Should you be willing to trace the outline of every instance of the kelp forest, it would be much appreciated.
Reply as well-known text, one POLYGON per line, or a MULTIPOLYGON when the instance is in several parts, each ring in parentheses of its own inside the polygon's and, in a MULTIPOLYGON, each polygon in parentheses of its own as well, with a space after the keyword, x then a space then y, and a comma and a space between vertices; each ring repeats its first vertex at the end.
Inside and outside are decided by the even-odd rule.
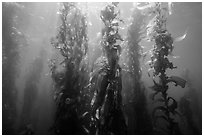
POLYGON ((181 3, 175 2, 104 2, 64 2, 60 3, 36 2, 2 2, 2 135, 9 135, 201 135, 202 125, 202 29, 202 2, 185 2, 181 3))

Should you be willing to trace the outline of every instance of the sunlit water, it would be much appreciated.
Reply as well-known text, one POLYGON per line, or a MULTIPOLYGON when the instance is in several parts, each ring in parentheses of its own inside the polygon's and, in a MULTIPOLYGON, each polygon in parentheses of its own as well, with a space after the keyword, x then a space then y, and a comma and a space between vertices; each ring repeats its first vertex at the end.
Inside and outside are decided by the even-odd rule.
MULTIPOLYGON (((36 58, 42 58, 42 68, 39 73, 40 75, 37 81, 38 81, 36 93, 32 93, 31 101, 26 102, 31 105, 29 117, 31 123, 25 123, 31 125, 35 132, 35 134, 52 134, 49 129, 53 123, 53 119, 55 111, 55 104, 53 98, 53 86, 49 71, 48 62, 51 58, 57 57, 56 50, 51 47, 50 38, 56 35, 58 24, 59 26, 58 9, 60 8, 59 3, 19 3, 19 5, 25 13, 25 17, 17 23, 20 33, 21 31, 26 37, 29 45, 20 48, 20 63, 19 68, 20 72, 19 76, 16 80, 17 96, 16 101, 17 115, 14 127, 19 135, 24 132, 21 129, 23 110, 26 92, 30 91, 25 89, 28 82, 32 64, 36 58), (40 55, 41 51, 43 55, 40 55)), ((188 28, 187 36, 183 41, 174 43, 175 47, 173 53, 176 58, 170 57, 175 66, 179 68, 168 72, 168 74, 183 76, 185 69, 189 71, 189 77, 192 82, 192 85, 195 89, 195 95, 198 101, 197 109, 201 110, 202 77, 201 76, 202 72, 201 68, 202 48, 202 41, 201 37, 202 31, 201 25, 202 21, 202 14, 201 10, 202 4, 198 3, 174 3, 172 10, 172 15, 168 17, 168 22, 167 27, 174 37, 182 36, 188 28)), ((103 24, 100 18, 100 11, 107 3, 93 3, 80 3, 83 12, 87 12, 89 45, 89 62, 93 63, 96 58, 100 56, 101 50, 99 47, 100 34, 103 24)), ((127 32, 127 27, 130 22, 131 12, 132 14, 133 3, 120 3, 119 7, 121 11, 121 18, 124 19, 125 24, 122 24, 121 34, 125 39, 127 32)), ((147 74, 148 66, 144 64, 149 60, 150 56, 147 56, 143 64, 141 62, 142 72, 142 81, 144 81, 146 89, 145 93, 148 100, 148 106, 151 107, 151 102, 148 97, 148 96, 151 91, 148 87, 153 84, 152 79, 147 74)), ((169 94, 173 96, 178 101, 190 87, 183 88, 171 86, 169 94)), ((198 129, 200 127, 201 113, 194 115, 198 129)), ((151 47, 152 43, 148 43, 144 41, 143 43, 144 51, 148 51, 151 47)), ((125 89, 127 85, 123 85, 123 89, 125 89)))

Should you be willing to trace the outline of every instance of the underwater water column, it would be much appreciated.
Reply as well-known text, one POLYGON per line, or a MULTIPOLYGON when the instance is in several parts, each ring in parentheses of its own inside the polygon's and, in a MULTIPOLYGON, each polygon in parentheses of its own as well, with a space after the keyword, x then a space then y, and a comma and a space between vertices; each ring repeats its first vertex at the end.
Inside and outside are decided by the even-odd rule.
POLYGON ((181 121, 183 124, 181 128, 182 128, 184 133, 187 134, 201 134, 202 120, 202 115, 201 117, 202 111, 201 113, 202 109, 200 107, 199 102, 199 98, 198 93, 196 89, 193 84, 193 82, 190 75, 190 71, 187 69, 186 71, 185 69, 183 76, 187 82, 186 83, 187 88, 185 92, 183 97, 179 100, 178 105, 179 110, 183 116, 182 115, 181 121))
POLYGON ((40 81, 41 76, 43 69, 45 54, 45 50, 41 50, 39 57, 35 58, 32 63, 29 67, 29 71, 27 75, 26 73, 26 81, 24 91, 23 103, 21 115, 20 120, 19 133, 24 134, 29 134, 27 133, 23 133, 24 130, 25 132, 27 127, 28 129, 29 125, 31 129, 30 134, 34 134, 37 125, 36 124, 38 111, 36 107, 35 106, 38 96, 38 85, 40 81), (32 114, 35 113, 35 115, 32 114))
POLYGON ((2 134, 15 134, 15 131, 14 126, 17 114, 16 105, 15 107, 16 101, 17 91, 15 83, 16 78, 19 76, 20 53, 20 47, 28 45, 24 35, 20 30, 18 24, 20 20, 20 18, 24 16, 23 11, 21 5, 20 5, 16 3, 2 3, 2 55, 2 128, 2 134))
POLYGON ((36 134, 202 134, 202 120, 202 56, 202 8, 202 3, 197 2, 173 3, 173 7, 165 3, 161 3, 161 15, 165 18, 160 22, 155 16, 160 12, 158 3, 134 3, 126 2, 122 3, 112 2, 108 3, 109 8, 106 9, 107 3, 97 3, 93 2, 83 3, 69 3, 68 6, 64 3, 20 2, 11 2, 7 3, 2 3, 2 134, 36 134), (163 90, 155 95, 155 91, 160 90, 163 85, 160 77, 161 73, 155 76, 151 72, 159 72, 167 63, 169 68, 165 70, 166 77, 174 83, 165 84, 168 86, 166 99, 162 98, 166 90, 163 90), (174 109, 181 114, 181 117, 170 112, 170 118, 176 123, 171 133, 166 108, 170 111, 174 109), (189 69, 189 76, 184 77, 185 81, 176 76, 182 76, 183 69, 189 69), (165 61, 156 55, 161 53, 169 48, 168 56, 164 55, 165 61), (105 47, 114 41, 116 38, 116 42, 111 50, 106 52, 105 47), (121 107, 125 117, 125 124, 121 121, 123 121, 121 112, 114 108, 116 106, 121 107), (159 26, 164 23, 167 31, 163 31, 159 26), (183 39, 186 38, 183 42, 175 43, 178 39, 183 39), (146 30, 149 37, 142 38, 146 30), (179 67, 171 71, 172 64, 179 67), (94 110, 97 101, 102 103, 94 110), (116 63, 116 73, 111 70, 116 63), (150 54, 142 54, 142 50, 146 50, 150 54), (154 116, 149 119, 147 111, 154 116), (104 125, 104 116, 109 120, 104 125), (152 59, 143 65, 145 59, 152 59), (41 49, 44 49, 43 56, 40 55, 41 49), (109 108, 115 112, 107 113, 109 108), (168 99, 168 106, 163 102, 168 99), (144 29, 147 21, 150 24, 144 29), (178 37, 186 30, 185 35, 178 37), (187 80, 185 88, 179 87, 184 85, 187 80), (114 74, 117 79, 111 79, 114 74), (152 124, 155 127, 152 133, 152 124), (114 98, 107 98, 106 95, 110 96, 114 98), (173 38, 172 34, 179 38, 173 38), (100 91, 108 91, 109 94, 100 91), (115 19, 111 18, 118 14, 115 19), (121 100, 120 91, 122 96, 122 105, 121 100), (111 7, 115 7, 113 12, 111 7), (109 18, 110 22, 105 19, 109 18), (106 77, 108 74, 111 78, 106 77), (135 8, 133 11, 131 7, 135 8), (170 12, 172 15, 168 16, 170 12))
POLYGON ((141 71, 141 67, 142 49, 143 51, 142 46, 140 43, 145 32, 145 24, 147 24, 147 16, 143 15, 140 10, 138 10, 135 6, 132 12, 132 19, 131 23, 128 28, 127 35, 127 49, 126 49, 128 53, 128 61, 127 63, 129 72, 132 78, 133 86, 133 94, 129 100, 130 103, 126 105, 129 109, 133 109, 133 112, 128 119, 129 121, 130 127, 129 125, 130 130, 130 134, 150 134, 152 129, 151 120, 147 110, 147 102, 146 98, 144 85, 141 79, 142 72, 141 71))

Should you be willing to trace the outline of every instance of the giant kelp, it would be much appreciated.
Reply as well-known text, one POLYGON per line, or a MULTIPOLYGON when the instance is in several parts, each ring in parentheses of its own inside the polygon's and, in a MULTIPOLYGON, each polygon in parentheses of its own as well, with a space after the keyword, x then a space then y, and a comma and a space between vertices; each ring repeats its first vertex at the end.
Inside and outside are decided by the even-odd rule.
MULTIPOLYGON (((182 118, 177 117, 178 112, 177 107, 179 94, 170 96, 170 82, 174 82, 177 85, 184 87, 186 81, 176 76, 168 76, 169 69, 175 68, 169 57, 174 49, 173 42, 180 40, 172 38, 170 31, 166 29, 168 13, 171 13, 171 7, 166 3, 142 3, 144 6, 135 5, 133 10, 125 9, 120 12, 119 7, 124 6, 116 2, 106 4, 102 9, 94 4, 97 8, 93 8, 87 3, 54 3, 50 4, 22 3, 3 4, 3 68, 3 106, 3 134, 14 134, 13 124, 16 117, 15 108, 18 108, 19 116, 21 120, 17 118, 16 129, 21 125, 20 130, 17 134, 36 134, 40 133, 63 134, 180 134, 178 129, 178 124, 182 124, 183 119, 189 130, 188 133, 199 134, 200 109, 197 104, 199 104, 195 89, 189 87, 189 91, 180 100, 180 111, 182 114, 182 118), (146 68, 142 71, 140 62, 144 61, 149 56, 142 53, 142 44, 147 40, 154 44, 150 52, 151 60, 149 61, 150 69, 148 70, 153 70, 153 82, 152 91, 148 92, 145 84, 147 79, 142 73, 146 73, 146 68), (102 12, 95 14, 103 26, 101 33, 96 35, 97 43, 94 39, 96 29, 92 23, 95 23, 99 27, 98 22, 88 23, 91 28, 86 27, 89 17, 89 11, 94 12, 96 9, 102 12), (25 37, 21 31, 22 28, 29 40, 30 47, 25 50, 29 52, 20 51, 23 56, 22 66, 18 66, 19 62, 19 47, 27 44, 26 43, 25 37), (18 89, 25 88, 17 94, 18 101, 15 98, 15 80, 19 71, 17 67, 23 69, 30 65, 27 73, 22 72, 19 79, 16 80, 18 84, 18 89), (46 58, 42 57, 46 53, 56 56, 50 63, 51 77, 46 74, 42 75, 48 69, 45 63, 46 58), (41 46, 45 48, 40 57, 33 61, 31 65, 26 64, 41 46), (56 35, 51 39, 51 47, 47 47, 50 37, 55 30, 55 25, 58 25, 56 35), (127 11, 132 13, 130 23, 128 25, 127 11), (146 98, 150 92, 154 104, 146 98), (51 97, 54 97, 56 107, 49 101, 51 97), (91 34, 89 38, 91 42, 90 41, 88 46, 87 29, 91 34), (52 119, 51 113, 56 110, 54 119, 52 119), (49 125, 54 121, 53 125, 48 132, 49 125), (120 15, 125 15, 124 22, 120 15), (55 17, 58 17, 58 24, 55 21, 55 17), (18 27, 17 22, 21 24, 21 29, 18 27), (53 8, 59 8, 58 12, 53 8), (152 119, 148 116, 152 113, 152 119), (25 11, 28 16, 24 17, 25 11), (153 112, 148 114, 152 108, 153 112), (31 20, 28 24, 26 20, 31 20), (147 32, 147 37, 143 37, 147 32), (127 30, 126 34, 122 33, 127 30), (146 109, 147 105, 150 110, 146 109), (123 24, 125 27, 121 29, 123 24)), ((126 4, 132 6, 131 3, 123 3, 126 8, 126 4)), ((149 77, 152 73, 148 72, 149 77)))
MULTIPOLYGON (((26 80, 24 91, 24 98, 20 120, 21 120, 19 129, 18 130, 19 133, 22 134, 34 134, 36 126, 35 123, 37 118, 36 115, 31 114, 36 110, 34 108, 36 100, 37 100, 38 92, 38 87, 39 81, 41 77, 41 74, 43 70, 43 62, 45 58, 46 51, 42 48, 39 55, 33 61, 29 67, 29 71, 25 78, 26 80)), ((34 113, 37 114, 37 113, 38 112, 34 113)))
POLYGON ((19 64, 20 60, 19 62, 20 57, 19 52, 20 47, 27 45, 27 40, 26 42, 25 36, 20 30, 19 26, 18 25, 19 22, 21 17, 24 17, 23 6, 19 4, 15 3, 3 3, 2 6, 2 59, 2 120, 3 134, 13 134, 15 133, 14 128, 13 126, 15 121, 16 115, 16 108, 15 104, 17 91, 16 92, 15 81, 18 76, 19 71, 17 68, 19 64))
POLYGON ((85 14, 81 12, 76 3, 61 3, 61 7, 58 13, 60 20, 60 24, 57 35, 53 38, 51 42, 54 48, 58 49, 63 59, 59 65, 56 65, 56 63, 53 59, 50 66, 52 74, 52 78, 54 82, 55 86, 55 98, 57 107, 54 126, 53 126, 56 134, 85 134, 85 132, 82 128, 80 121, 80 113, 79 115, 80 110, 82 89, 83 86, 80 80, 81 76, 81 63, 82 59, 85 55, 87 50, 87 33, 86 31, 87 27, 86 22, 86 18, 85 14), (58 67, 64 68, 59 73, 58 67))
POLYGON ((103 51, 103 55, 96 61, 95 66, 96 66, 93 71, 90 78, 90 83, 93 91, 95 95, 92 102, 93 108, 92 112, 93 118, 96 122, 96 134, 127 134, 127 130, 122 110, 122 97, 121 95, 122 85, 121 68, 118 63, 121 50, 121 46, 118 42, 123 40, 120 35, 118 31, 119 31, 119 23, 124 21, 119 18, 118 2, 114 2, 107 5, 101 12, 100 16, 105 26, 102 30, 102 37, 101 44, 103 51))
POLYGON ((176 110, 178 106, 177 104, 178 104, 176 100, 168 95, 169 83, 171 82, 175 83, 176 87, 178 85, 184 88, 185 87, 185 83, 186 81, 179 77, 175 76, 167 76, 166 71, 168 69, 173 69, 177 68, 173 65, 173 63, 169 61, 168 56, 172 53, 173 49, 173 44, 174 40, 169 32, 166 27, 167 16, 170 12, 171 15, 171 6, 166 3, 151 3, 147 5, 142 7, 138 7, 138 9, 145 10, 148 14, 153 15, 153 19, 152 19, 147 27, 147 39, 154 42, 153 48, 150 53, 151 53, 151 60, 149 64, 153 71, 153 77, 152 77, 154 84, 155 85, 150 88, 155 92, 151 94, 151 98, 154 100, 156 95, 161 94, 161 97, 158 98, 154 101, 160 102, 161 104, 153 109, 152 115, 153 117, 154 130, 156 134, 180 134, 178 123, 175 121, 174 116, 178 114, 179 115, 178 111, 176 110), (161 120, 159 124, 159 122, 161 119, 167 123, 166 128, 162 126, 161 120))
POLYGON ((130 131, 134 134, 147 134, 151 133, 151 126, 150 119, 146 106, 147 102, 146 101, 146 97, 144 91, 144 85, 142 81, 141 80, 141 76, 142 74, 140 62, 141 60, 143 49, 142 45, 141 44, 143 34, 144 36, 145 30, 145 25, 147 22, 147 16, 143 15, 140 10, 138 10, 135 6, 132 13, 132 19, 131 23, 128 28, 127 37, 127 48, 124 50, 127 50, 128 56, 128 63, 127 61, 129 73, 132 78, 133 85, 133 94, 129 100, 129 104, 126 104, 134 108, 134 118, 127 118, 130 119, 128 123, 133 123, 133 125, 130 125, 132 129, 134 126, 134 131, 130 131))

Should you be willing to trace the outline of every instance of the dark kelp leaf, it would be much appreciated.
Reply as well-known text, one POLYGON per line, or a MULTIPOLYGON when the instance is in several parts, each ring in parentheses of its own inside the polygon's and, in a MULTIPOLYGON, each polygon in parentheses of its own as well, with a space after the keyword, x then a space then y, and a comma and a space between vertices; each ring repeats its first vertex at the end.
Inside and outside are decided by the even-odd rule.
POLYGON ((176 87, 177 85, 181 86, 183 89, 185 86, 186 82, 187 81, 177 76, 172 76, 168 78, 168 82, 174 82, 176 87))
POLYGON ((152 100, 154 100, 155 96, 160 92, 153 92, 155 93, 150 93, 149 98, 152 100))
POLYGON ((178 106, 177 101, 171 97, 168 97, 168 101, 172 100, 173 101, 171 105, 168 106, 171 113, 174 114, 175 114, 175 110, 178 106))
POLYGON ((162 92, 163 89, 162 86, 157 83, 153 80, 154 84, 154 86, 151 86, 150 89, 151 89, 158 92, 162 92))

